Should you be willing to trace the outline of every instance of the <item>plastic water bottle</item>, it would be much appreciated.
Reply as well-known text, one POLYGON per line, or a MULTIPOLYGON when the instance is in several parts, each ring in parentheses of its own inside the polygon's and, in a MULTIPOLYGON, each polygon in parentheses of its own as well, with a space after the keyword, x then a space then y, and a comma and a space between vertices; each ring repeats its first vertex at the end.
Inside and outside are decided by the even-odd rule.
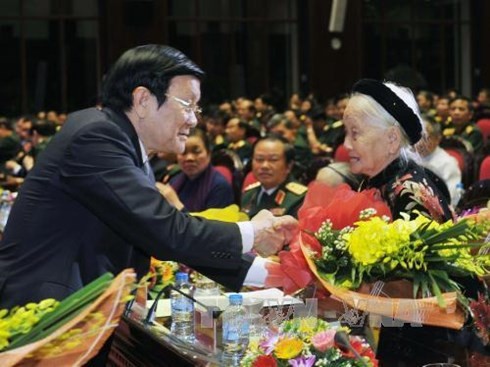
POLYGON ((8 190, 4 190, 1 195, 0 200, 0 231, 3 231, 6 225, 9 216, 12 203, 10 199, 10 193, 8 190))
POLYGON ((458 182, 460 183, 456 184, 455 196, 453 199, 453 206, 457 208, 458 204, 462 198, 464 196, 465 192, 464 186, 462 182, 458 182))
MULTIPOLYGON (((173 289, 170 296, 171 298, 171 317, 172 315, 171 330, 172 334, 182 339, 190 342, 194 341, 194 302, 173 289)), ((193 287, 189 282, 189 277, 187 273, 180 272, 176 274, 176 288, 192 297, 193 295, 193 287)))
POLYGON ((222 318, 223 331, 222 344, 223 348, 222 365, 229 366, 239 366, 242 357, 248 346, 249 338, 249 322, 246 311, 242 304, 243 300, 242 295, 238 294, 233 294, 229 296, 229 305, 223 313, 222 318))

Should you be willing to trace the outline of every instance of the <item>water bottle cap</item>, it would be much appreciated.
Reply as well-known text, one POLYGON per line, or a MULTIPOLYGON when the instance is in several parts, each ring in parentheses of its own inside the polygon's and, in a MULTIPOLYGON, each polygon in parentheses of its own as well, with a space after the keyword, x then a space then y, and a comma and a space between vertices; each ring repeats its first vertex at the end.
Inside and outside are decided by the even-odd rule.
POLYGON ((233 305, 240 304, 242 304, 243 298, 244 297, 240 294, 231 294, 229 297, 229 303, 233 305))
POLYGON ((188 281, 189 277, 187 273, 183 272, 179 272, 177 273, 176 274, 176 281, 188 281))

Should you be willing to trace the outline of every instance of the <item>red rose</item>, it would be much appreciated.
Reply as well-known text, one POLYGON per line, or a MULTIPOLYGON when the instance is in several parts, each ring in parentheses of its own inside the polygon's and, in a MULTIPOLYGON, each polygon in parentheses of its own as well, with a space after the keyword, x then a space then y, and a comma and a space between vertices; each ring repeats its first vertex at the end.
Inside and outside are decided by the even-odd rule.
POLYGON ((263 355, 256 358, 252 365, 252 367, 277 367, 277 363, 275 359, 275 358, 270 355, 263 355))

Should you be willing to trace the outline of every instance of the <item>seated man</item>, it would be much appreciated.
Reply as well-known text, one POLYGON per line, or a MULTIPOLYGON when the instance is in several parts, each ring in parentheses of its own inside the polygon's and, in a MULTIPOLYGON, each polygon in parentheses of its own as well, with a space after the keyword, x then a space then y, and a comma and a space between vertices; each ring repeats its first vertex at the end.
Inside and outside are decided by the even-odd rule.
POLYGON ((442 179, 446 185, 449 191, 453 207, 455 207, 457 203, 457 187, 458 183, 462 182, 462 174, 456 159, 439 146, 442 138, 441 124, 429 118, 425 118, 424 122, 426 130, 426 136, 416 145, 416 149, 422 158, 420 162, 422 166, 429 169, 442 179))
POLYGON ((294 149, 291 144, 278 137, 269 136, 261 139, 255 144, 252 157, 252 172, 258 181, 246 187, 242 197, 241 204, 242 211, 246 212, 251 218, 262 209, 268 208, 275 215, 280 215, 289 214, 297 218, 297 212, 303 201, 307 190, 306 186, 294 181, 290 175, 291 169, 293 165, 294 149))
POLYGON ((480 130, 472 120, 473 116, 473 107, 470 99, 466 97, 457 97, 449 102, 449 111, 451 119, 451 123, 443 129, 443 135, 444 139, 456 138, 462 140, 470 153, 478 154, 483 147, 483 136, 480 130))
POLYGON ((252 150, 252 146, 247 140, 249 127, 246 122, 236 117, 232 117, 227 122, 225 131, 226 137, 228 144, 227 148, 237 153, 244 166, 246 165, 250 158, 252 150))

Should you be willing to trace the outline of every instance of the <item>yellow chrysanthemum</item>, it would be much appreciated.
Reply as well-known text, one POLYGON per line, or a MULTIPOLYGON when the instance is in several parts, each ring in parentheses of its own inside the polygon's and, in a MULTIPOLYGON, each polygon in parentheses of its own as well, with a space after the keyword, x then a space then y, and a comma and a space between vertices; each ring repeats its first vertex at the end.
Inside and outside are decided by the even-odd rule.
MULTIPOLYGON (((420 217, 412 221, 401 219, 388 223, 379 217, 375 217, 368 221, 361 221, 356 223, 357 226, 354 231, 345 235, 344 238, 347 242, 347 247, 350 254, 355 262, 364 266, 372 265, 381 262, 390 264, 392 254, 400 254, 400 250, 410 244, 410 235, 417 230, 420 226, 428 221, 425 217, 420 217)), ((396 260, 393 264, 397 264, 396 260)))
POLYGON ((277 343, 275 347, 274 352, 277 357, 281 359, 291 359, 295 357, 300 354, 303 348, 304 344, 300 339, 296 338, 286 338, 281 340, 277 343))

